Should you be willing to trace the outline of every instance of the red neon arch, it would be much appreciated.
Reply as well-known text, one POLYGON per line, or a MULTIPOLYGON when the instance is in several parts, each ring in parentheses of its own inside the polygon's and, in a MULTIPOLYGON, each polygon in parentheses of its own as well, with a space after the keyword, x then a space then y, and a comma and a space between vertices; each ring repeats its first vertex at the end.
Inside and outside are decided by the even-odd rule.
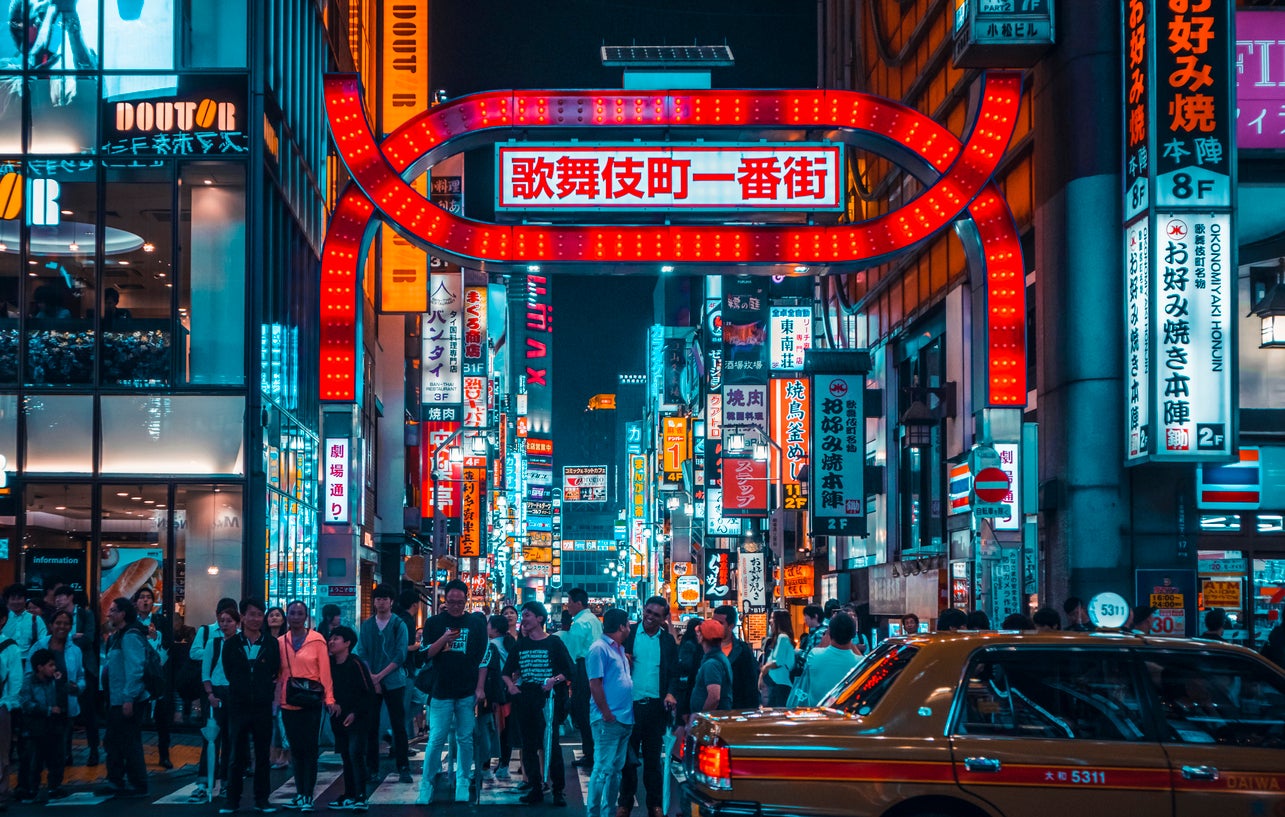
POLYGON ((356 279, 374 211, 403 233, 425 245, 465 259, 504 263, 629 263, 671 261, 726 264, 835 263, 872 264, 928 238, 968 210, 978 230, 987 267, 989 368, 988 405, 1025 405, 1024 289, 1020 248, 1008 208, 990 180, 1014 130, 1020 97, 1019 73, 987 73, 971 132, 965 143, 921 113, 878 97, 843 91, 696 91, 672 94, 493 92, 468 96, 418 115, 377 145, 362 110, 359 83, 353 74, 326 77, 326 104, 336 143, 355 181, 341 196, 323 249, 321 399, 350 401, 355 395, 356 279), (901 209, 859 224, 835 226, 550 226, 490 224, 462 219, 435 206, 400 178, 413 164, 453 139, 487 129, 512 128, 658 126, 837 127, 880 134, 918 156, 941 175, 922 194, 901 209))

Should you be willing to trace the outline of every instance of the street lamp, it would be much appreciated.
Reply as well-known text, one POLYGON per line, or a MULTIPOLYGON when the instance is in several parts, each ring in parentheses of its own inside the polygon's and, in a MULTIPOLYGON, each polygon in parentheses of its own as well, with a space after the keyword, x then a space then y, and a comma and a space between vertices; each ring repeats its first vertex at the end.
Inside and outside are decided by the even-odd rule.
MULTIPOLYGON (((759 462, 769 462, 770 449, 774 449, 778 459, 776 473, 774 478, 769 464, 769 484, 773 483, 776 489, 774 502, 769 502, 769 512, 784 510, 785 500, 784 481, 785 455, 780 445, 760 426, 747 426, 725 425, 723 429, 725 447, 729 453, 740 454, 746 450, 747 431, 756 436, 750 447, 752 459, 759 462)), ((776 594, 778 599, 783 601, 783 568, 778 574, 776 582, 776 594)), ((784 541, 781 542, 780 567, 784 567, 784 541)), ((773 559, 778 558, 770 546, 765 549, 771 553, 773 559)), ((747 547, 747 552, 755 552, 747 547)))

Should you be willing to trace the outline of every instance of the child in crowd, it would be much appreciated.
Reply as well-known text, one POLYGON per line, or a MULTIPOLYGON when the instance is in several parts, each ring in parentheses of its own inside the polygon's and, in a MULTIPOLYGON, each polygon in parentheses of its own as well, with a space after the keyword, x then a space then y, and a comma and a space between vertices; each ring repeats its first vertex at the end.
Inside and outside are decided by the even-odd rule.
POLYGON ((332 810, 367 811, 366 788, 368 777, 366 761, 366 749, 371 730, 379 728, 378 701, 372 676, 369 668, 361 658, 351 652, 357 641, 357 635, 351 628, 340 625, 331 630, 328 641, 330 656, 330 669, 337 712, 330 717, 335 740, 335 746, 342 759, 343 769, 344 794, 329 805, 332 810))
POLYGON ((63 798, 68 794, 62 787, 66 756, 65 744, 69 720, 68 714, 69 696, 66 679, 58 671, 54 654, 46 649, 38 649, 32 655, 30 661, 31 669, 26 673, 20 693, 20 704, 24 717, 25 751, 30 757, 30 778, 23 782, 22 789, 33 794, 39 792, 41 773, 47 770, 47 789, 35 798, 40 801, 63 798))

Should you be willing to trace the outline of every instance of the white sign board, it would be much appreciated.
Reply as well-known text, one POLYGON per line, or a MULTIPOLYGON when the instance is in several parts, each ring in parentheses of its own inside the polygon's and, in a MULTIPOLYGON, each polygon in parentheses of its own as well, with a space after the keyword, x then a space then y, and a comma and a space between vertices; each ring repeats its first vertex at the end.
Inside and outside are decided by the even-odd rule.
POLYGON ((426 404, 437 403, 462 403, 463 315, 462 271, 433 273, 430 278, 429 311, 424 315, 422 334, 422 402, 426 404))
POLYGON ((325 493, 323 497, 323 521, 327 524, 343 524, 349 522, 349 501, 348 497, 349 477, 349 438, 326 438, 324 442, 325 448, 325 493))
POLYGON ((731 144, 706 143, 696 144, 650 143, 608 144, 563 143, 557 144, 497 144, 497 210, 842 210, 842 148, 837 144, 773 143, 731 144))
POLYGON ((805 351, 812 346, 812 310, 810 306, 797 306, 779 307, 775 306, 770 308, 770 369, 775 372, 780 371, 799 371, 803 370, 805 351))

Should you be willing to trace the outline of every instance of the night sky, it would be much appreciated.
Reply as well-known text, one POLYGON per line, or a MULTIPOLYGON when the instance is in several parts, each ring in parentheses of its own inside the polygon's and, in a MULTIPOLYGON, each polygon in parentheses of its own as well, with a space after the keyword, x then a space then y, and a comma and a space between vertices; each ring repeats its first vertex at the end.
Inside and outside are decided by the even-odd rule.
MULTIPOLYGON (((431 0, 430 86, 454 97, 478 91, 511 88, 579 89, 620 87, 622 70, 600 66, 601 45, 728 44, 735 58, 735 67, 713 69, 714 87, 816 87, 816 2, 807 0, 431 0)), ((585 276, 558 276, 554 282, 554 429, 561 448, 576 448, 570 437, 591 395, 615 390, 617 372, 644 372, 646 356, 645 333, 652 320, 653 277, 585 276)))

